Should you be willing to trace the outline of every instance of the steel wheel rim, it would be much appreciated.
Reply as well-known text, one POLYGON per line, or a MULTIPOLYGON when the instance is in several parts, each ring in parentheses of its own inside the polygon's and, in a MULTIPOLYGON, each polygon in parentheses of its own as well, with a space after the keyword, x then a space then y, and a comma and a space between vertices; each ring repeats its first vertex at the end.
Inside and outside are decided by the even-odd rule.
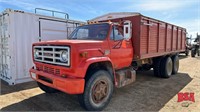
POLYGON ((177 59, 175 62, 175 70, 178 71, 179 65, 179 61, 177 59))
POLYGON ((94 84, 94 85, 92 89, 92 95, 91 93, 93 102, 97 104, 103 102, 101 101, 105 101, 103 100, 108 96, 109 90, 109 86, 107 85, 109 85, 107 80, 103 79, 102 79, 98 81, 94 84))
POLYGON ((167 64, 167 72, 169 76, 170 76, 172 72, 172 68, 173 64, 172 61, 169 60, 167 64))

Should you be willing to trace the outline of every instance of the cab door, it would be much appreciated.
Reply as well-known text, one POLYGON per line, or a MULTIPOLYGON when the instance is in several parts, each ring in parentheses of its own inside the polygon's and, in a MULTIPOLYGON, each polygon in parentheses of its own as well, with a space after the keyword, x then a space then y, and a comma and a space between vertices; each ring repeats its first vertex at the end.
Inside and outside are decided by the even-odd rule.
POLYGON ((112 30, 110 34, 110 40, 109 40, 111 52, 110 57, 113 63, 115 69, 119 69, 130 66, 132 61, 133 55, 133 49, 131 39, 127 39, 126 41, 122 34, 117 27, 118 26, 112 26, 112 30))

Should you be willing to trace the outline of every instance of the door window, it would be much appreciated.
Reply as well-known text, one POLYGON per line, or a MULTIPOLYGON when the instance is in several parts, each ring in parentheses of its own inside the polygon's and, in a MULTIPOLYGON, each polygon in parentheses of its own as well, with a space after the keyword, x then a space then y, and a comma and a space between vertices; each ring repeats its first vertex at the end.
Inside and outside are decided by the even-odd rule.
POLYGON ((116 27, 117 26, 114 26, 110 35, 110 39, 113 40, 122 40, 123 38, 123 36, 120 32, 116 27))

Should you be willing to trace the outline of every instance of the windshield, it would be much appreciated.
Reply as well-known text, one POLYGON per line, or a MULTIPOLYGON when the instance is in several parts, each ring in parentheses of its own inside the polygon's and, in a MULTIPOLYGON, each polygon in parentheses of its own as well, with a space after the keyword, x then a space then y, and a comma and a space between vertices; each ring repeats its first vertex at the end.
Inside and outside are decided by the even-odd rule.
POLYGON ((104 40, 106 37, 108 33, 109 28, 109 24, 105 23, 106 24, 94 24, 82 26, 80 26, 74 30, 71 34, 68 39, 81 40, 104 40))

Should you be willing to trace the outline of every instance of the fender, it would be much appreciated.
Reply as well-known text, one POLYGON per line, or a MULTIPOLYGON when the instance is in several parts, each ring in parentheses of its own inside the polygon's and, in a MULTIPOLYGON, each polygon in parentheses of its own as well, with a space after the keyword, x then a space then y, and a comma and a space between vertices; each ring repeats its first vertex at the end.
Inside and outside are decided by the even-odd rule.
MULTIPOLYGON (((103 62, 107 61, 111 63, 112 65, 113 73, 115 74, 115 71, 113 67, 113 64, 110 58, 108 57, 92 57, 94 58, 89 58, 83 61, 82 61, 78 67, 76 72, 78 72, 76 73, 82 76, 79 76, 84 78, 86 74, 88 68, 91 64, 99 62, 103 62)), ((114 76, 114 81, 115 79, 115 75, 114 76)))

